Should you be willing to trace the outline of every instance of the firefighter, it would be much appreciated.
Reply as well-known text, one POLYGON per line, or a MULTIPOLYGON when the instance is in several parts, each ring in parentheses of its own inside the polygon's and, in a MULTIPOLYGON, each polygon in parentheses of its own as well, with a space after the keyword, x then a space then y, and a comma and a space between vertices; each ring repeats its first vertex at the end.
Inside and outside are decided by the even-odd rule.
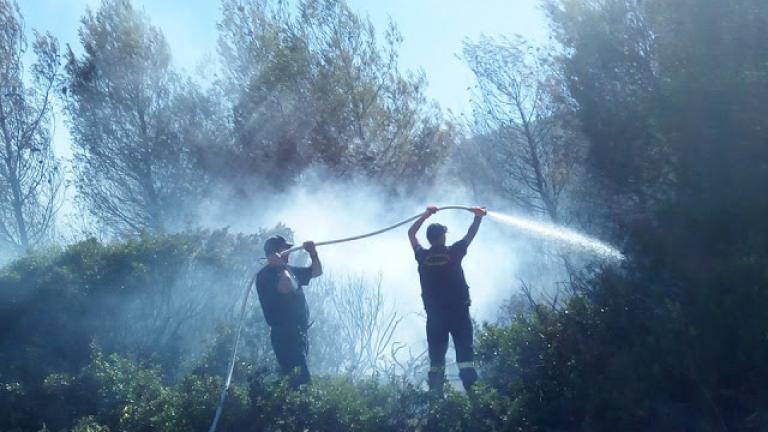
POLYGON ((436 222, 427 226, 426 235, 430 245, 429 250, 422 247, 417 239, 416 234, 426 220, 437 211, 437 207, 429 206, 419 219, 409 229, 408 234, 418 266, 423 301, 427 316, 426 328, 430 366, 428 381, 430 390, 442 396, 445 379, 445 361, 450 335, 453 339, 460 378, 465 389, 469 394, 478 377, 474 365, 473 340, 473 329, 469 309, 470 304, 469 287, 466 281, 462 267, 462 262, 468 248, 478 231, 482 219, 486 214, 485 208, 473 207, 474 219, 465 236, 447 247, 446 240, 447 227, 436 222))
POLYGON ((293 389, 310 382, 310 375, 307 362, 309 313, 303 289, 312 279, 322 275, 322 268, 314 243, 310 241, 303 243, 303 248, 310 254, 311 262, 310 267, 299 267, 288 265, 288 254, 283 253, 293 246, 283 236, 275 235, 266 240, 263 248, 268 262, 257 274, 256 279, 257 292, 266 322, 270 327, 271 343, 282 374, 289 377, 293 389))

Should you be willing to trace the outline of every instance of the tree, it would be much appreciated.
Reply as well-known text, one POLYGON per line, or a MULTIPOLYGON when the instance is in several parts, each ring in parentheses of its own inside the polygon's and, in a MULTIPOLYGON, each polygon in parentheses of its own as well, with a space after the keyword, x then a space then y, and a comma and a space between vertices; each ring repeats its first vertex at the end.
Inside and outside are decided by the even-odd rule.
MULTIPOLYGON (((583 165, 585 144, 576 115, 575 105, 570 97, 558 63, 549 55, 520 39, 512 40, 505 38, 497 40, 483 38, 475 43, 464 43, 464 58, 477 79, 477 99, 473 102, 472 137, 469 144, 475 147, 474 151, 464 149, 460 162, 472 176, 486 175, 485 183, 505 198, 511 200, 527 211, 544 216, 557 224, 570 222, 563 212, 563 195, 567 188, 579 183, 578 172, 583 165), (467 157, 466 153, 477 153, 467 157)), ((534 267, 545 267, 537 274, 557 274, 558 263, 552 268, 552 263, 541 258, 550 255, 563 264, 569 280, 575 276, 576 269, 572 258, 558 251, 553 254, 544 247, 534 267)), ((556 305, 563 283, 553 278, 554 286, 545 288, 544 292, 554 291, 548 300, 556 305)), ((522 282, 522 289, 531 291, 527 282, 522 282)))
POLYGON ((647 215, 654 205, 669 194, 669 185, 674 158, 664 140, 657 134, 659 118, 655 110, 659 100, 659 88, 658 64, 655 53, 657 40, 644 12, 643 2, 636 0, 612 0, 608 1, 580 0, 548 0, 545 4, 555 39, 560 43, 562 54, 559 58, 570 95, 577 101, 577 113, 584 135, 589 139, 587 162, 593 182, 603 194, 600 200, 609 206, 612 221, 625 229, 641 215, 647 215))
POLYGON ((553 60, 536 49, 520 40, 514 41, 504 38, 499 41, 484 38, 475 43, 465 43, 464 58, 477 78, 479 95, 473 106, 473 131, 484 160, 495 179, 494 183, 505 195, 526 209, 545 215, 556 223, 561 221, 560 198, 566 187, 572 182, 583 152, 583 140, 579 133, 573 106, 553 60))
POLYGON ((25 76, 24 57, 28 47, 23 28, 23 19, 17 5, 7 0, 0 0, 0 94, 0 244, 8 244, 17 254, 42 245, 51 240, 56 214, 59 207, 62 178, 59 174, 59 167, 51 147, 51 130, 53 126, 53 91, 58 79, 60 62, 58 42, 49 34, 39 34, 35 32, 32 48, 37 58, 31 69, 31 76, 25 76))
POLYGON ((397 48, 403 39, 393 23, 385 31, 384 44, 380 47, 372 24, 353 13, 343 0, 312 0, 301 3, 296 28, 312 53, 311 76, 309 81, 314 97, 314 108, 319 117, 311 133, 311 146, 324 164, 343 176, 359 174, 391 184, 404 179, 429 179, 451 137, 451 130, 443 122, 438 111, 428 104, 423 92, 427 82, 423 75, 404 74, 399 71, 397 48), (338 158, 327 158, 325 149, 337 148, 338 158))
MULTIPOLYGON (((579 105, 579 116, 589 140, 589 173, 608 187, 607 202, 628 243, 626 272, 601 271, 589 284, 584 312, 600 311, 582 338, 602 334, 604 338, 590 343, 610 350, 588 349, 573 364, 604 370, 640 370, 655 363, 650 372, 609 379, 606 388, 636 388, 625 402, 605 401, 595 404, 601 412, 620 412, 618 406, 647 407, 632 414, 636 419, 627 424, 679 424, 678 428, 733 430, 758 429, 766 425, 766 393, 760 389, 768 380, 760 365, 768 361, 768 351, 757 341, 768 320, 765 307, 768 228, 765 216, 768 206, 764 186, 768 180, 765 119, 768 72, 764 56, 768 47, 762 33, 768 5, 763 2, 590 0, 550 1, 549 10, 558 39, 564 46, 562 60, 567 72, 569 89, 579 105), (630 362, 625 366, 604 367, 607 359, 630 362)), ((615 419, 604 419, 605 424, 617 425, 615 419)), ((570 328, 580 334, 578 324, 570 328)), ((592 387, 593 394, 605 393, 592 387)))
POLYGON ((242 178, 257 176, 277 185, 289 183, 308 167, 326 168, 336 178, 370 177, 392 186, 406 178, 427 180, 432 177, 453 135, 452 127, 444 122, 438 110, 427 102, 423 93, 424 77, 399 71, 397 49, 401 38, 393 25, 387 30, 384 45, 379 45, 372 23, 357 16, 342 0, 301 0, 296 6, 296 13, 291 13, 281 2, 226 0, 223 7, 220 46, 226 69, 222 86, 233 105, 235 128, 235 172, 242 178))
POLYGON ((186 129, 198 113, 185 111, 189 100, 179 96, 195 86, 185 81, 171 69, 171 57, 167 43, 161 31, 150 24, 148 18, 134 9, 129 0, 104 0, 96 13, 89 10, 82 20, 80 37, 85 53, 80 58, 69 49, 67 67, 69 82, 66 107, 73 139, 79 196, 90 212, 110 233, 127 234, 145 231, 162 232, 181 222, 199 186, 192 153, 184 141, 191 133, 186 129))

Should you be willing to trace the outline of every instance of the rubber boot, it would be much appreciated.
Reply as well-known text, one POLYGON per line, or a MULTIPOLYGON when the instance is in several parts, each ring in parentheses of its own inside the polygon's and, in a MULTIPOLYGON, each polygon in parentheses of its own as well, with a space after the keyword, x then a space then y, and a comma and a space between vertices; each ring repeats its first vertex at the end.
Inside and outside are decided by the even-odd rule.
POLYGON ((290 381, 292 389, 297 390, 311 383, 311 377, 307 368, 305 364, 304 366, 295 367, 290 376, 290 381))
POLYGON ((461 380, 464 388, 468 395, 473 395, 474 393, 473 385, 477 382, 478 375, 474 367, 460 369, 459 374, 461 380))
POLYGON ((428 383, 430 391, 434 394, 439 397, 443 397, 444 391, 444 386, 445 378, 444 373, 438 372, 428 372, 428 383))

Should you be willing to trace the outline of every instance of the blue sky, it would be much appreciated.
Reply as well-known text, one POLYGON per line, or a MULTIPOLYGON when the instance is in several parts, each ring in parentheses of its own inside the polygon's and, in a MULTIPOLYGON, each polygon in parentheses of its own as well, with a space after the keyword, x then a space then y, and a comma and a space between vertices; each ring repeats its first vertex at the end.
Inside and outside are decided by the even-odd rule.
MULTIPOLYGON (((380 32, 390 17, 395 21, 404 37, 401 52, 401 64, 404 69, 424 70, 429 83, 426 93, 443 107, 458 113, 468 113, 470 109, 470 88, 474 82, 470 71, 458 58, 464 38, 477 39, 482 33, 490 36, 519 34, 533 40, 544 41, 548 34, 546 23, 538 7, 538 0, 348 0, 348 4, 356 11, 369 17, 380 32)), ((219 15, 219 0, 133 0, 134 5, 144 9, 154 24, 162 28, 170 44, 176 65, 193 72, 205 58, 215 55, 217 34, 216 25, 219 15)), ((34 29, 50 31, 64 44, 78 45, 77 32, 79 20, 87 6, 96 7, 100 0, 17 0, 25 18, 27 30, 34 29)))

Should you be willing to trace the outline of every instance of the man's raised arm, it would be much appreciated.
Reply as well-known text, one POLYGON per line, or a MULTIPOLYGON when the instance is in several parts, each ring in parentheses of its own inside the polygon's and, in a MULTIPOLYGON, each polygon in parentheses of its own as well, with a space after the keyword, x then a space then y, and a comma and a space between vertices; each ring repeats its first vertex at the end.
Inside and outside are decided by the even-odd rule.
POLYGON ((478 207, 474 207, 472 210, 475 215, 474 219, 472 223, 469 228, 467 233, 463 239, 467 246, 472 242, 479 229, 480 223, 482 219, 487 213, 486 208, 478 207))
POLYGON ((416 234, 422 225, 424 221, 432 215, 436 213, 438 209, 436 206, 428 206, 425 211, 412 225, 408 230, 408 234, 411 245, 414 251, 421 247, 416 236, 416 234))

